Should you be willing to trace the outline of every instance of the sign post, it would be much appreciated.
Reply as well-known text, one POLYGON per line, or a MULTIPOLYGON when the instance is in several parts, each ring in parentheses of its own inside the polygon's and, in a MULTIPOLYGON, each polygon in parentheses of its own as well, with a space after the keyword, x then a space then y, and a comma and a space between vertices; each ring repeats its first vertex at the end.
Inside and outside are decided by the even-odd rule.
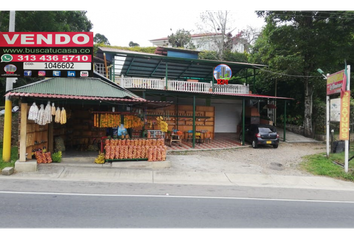
POLYGON ((348 172, 349 154, 350 127, 350 65, 345 65, 345 69, 330 75, 327 78, 327 93, 326 102, 327 106, 326 110, 327 110, 326 116, 327 132, 326 136, 327 140, 327 158, 329 155, 329 131, 330 115, 329 104, 330 100, 329 95, 336 94, 340 93, 341 96, 340 101, 340 126, 339 139, 345 141, 345 157, 344 166, 345 172, 348 172))
MULTIPOLYGON (((12 104, 11 100, 7 97, 5 97, 5 110, 4 123, 3 144, 3 161, 6 162, 10 162, 11 154, 11 148, 12 116, 12 104)), ((9 28, 9 32, 14 32, 15 30, 15 11, 10 11, 9 28)), ((16 82, 17 78, 6 77, 6 92, 12 90, 13 86, 13 83, 16 82)), ((2 62, 2 57, 1 60, 2 62)))
POLYGON ((348 172, 349 158, 349 151, 350 129, 350 65, 347 65, 345 71, 346 77, 345 75, 346 81, 342 82, 346 85, 342 88, 346 90, 341 94, 341 103, 340 132, 339 139, 345 141, 345 159, 344 163, 345 172, 348 172))

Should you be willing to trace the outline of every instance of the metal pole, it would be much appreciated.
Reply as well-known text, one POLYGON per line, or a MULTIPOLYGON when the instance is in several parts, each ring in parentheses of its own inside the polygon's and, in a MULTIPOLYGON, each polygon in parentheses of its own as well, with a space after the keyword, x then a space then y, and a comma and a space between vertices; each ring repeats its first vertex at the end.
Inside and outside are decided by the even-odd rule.
POLYGON ((329 104, 330 98, 327 94, 326 99, 326 154, 328 159, 329 155, 329 145, 330 129, 330 118, 329 120, 330 112, 330 108, 329 104))
MULTIPOLYGON (((4 123, 3 144, 3 161, 6 162, 10 162, 11 154, 11 143, 12 115, 12 103, 9 97, 5 97, 5 110, 4 123)), ((14 32, 15 30, 15 11, 10 11, 9 24, 9 32, 14 32)), ((13 89, 13 83, 16 82, 17 78, 6 78, 6 92, 7 92, 13 89)))
POLYGON ((195 148, 195 137, 196 133, 195 118, 195 114, 196 102, 195 95, 193 95, 193 140, 192 147, 195 148))
POLYGON ((255 94, 255 79, 256 73, 256 69, 253 69, 253 94, 255 94))
POLYGON ((168 62, 166 62, 166 66, 165 77, 165 87, 167 91, 168 89, 168 62))
POLYGON ((242 145, 246 144, 245 143, 245 98, 242 98, 242 145))
POLYGON ((286 119, 287 121, 286 112, 286 108, 287 102, 285 99, 284 106, 284 123, 283 138, 284 143, 286 140, 286 119))
MULTIPOLYGON (((349 140, 346 140, 345 141, 345 170, 346 174, 348 172, 349 156, 349 140)), ((350 91, 350 65, 348 65, 347 68, 347 83, 346 90, 349 91, 350 91)), ((350 130, 349 132, 349 139, 350 139, 350 130)), ((350 123, 349 121, 349 125, 350 127, 350 123)))

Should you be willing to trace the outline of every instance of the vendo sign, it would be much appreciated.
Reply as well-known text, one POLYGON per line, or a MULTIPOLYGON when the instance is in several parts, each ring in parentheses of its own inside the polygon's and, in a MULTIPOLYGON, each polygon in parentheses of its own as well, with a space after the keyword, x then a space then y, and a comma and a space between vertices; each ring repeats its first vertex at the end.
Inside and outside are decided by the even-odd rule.
POLYGON ((93 32, 0 32, 0 77, 82 77, 93 76, 93 32))

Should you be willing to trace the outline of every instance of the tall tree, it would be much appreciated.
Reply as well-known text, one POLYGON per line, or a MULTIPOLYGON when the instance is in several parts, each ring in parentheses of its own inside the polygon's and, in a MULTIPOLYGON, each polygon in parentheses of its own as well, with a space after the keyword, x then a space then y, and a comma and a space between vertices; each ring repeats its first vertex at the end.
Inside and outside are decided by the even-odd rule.
POLYGON ((96 33, 93 39, 94 43, 99 44, 110 45, 110 44, 108 40, 105 36, 105 35, 98 33, 96 33))
POLYGON ((175 32, 177 33, 172 33, 172 34, 168 36, 168 41, 172 46, 173 47, 193 48, 194 48, 194 46, 191 42, 191 33, 188 31, 183 29, 179 29, 175 32))
POLYGON ((200 17, 202 22, 198 26, 200 32, 208 34, 205 38, 206 41, 212 41, 216 49, 217 59, 224 60, 224 51, 228 49, 229 45, 227 43, 232 36, 231 33, 234 29, 230 29, 230 11, 219 11, 215 12, 211 11, 206 11, 201 13, 200 17))
MULTIPOLYGON (((91 30, 93 25, 86 15, 86 11, 17 11, 15 19, 15 31, 20 32, 79 32, 83 31, 87 32, 91 30)), ((0 31, 8 31, 9 21, 9 11, 2 11, 0 14, 1 15, 0 22, 0 31)))
POLYGON ((350 60, 350 55, 353 51, 354 13, 352 12, 335 11, 331 12, 307 11, 260 11, 256 13, 265 18, 267 24, 262 33, 262 36, 258 39, 255 47, 253 50, 253 61, 261 62, 268 65, 271 71, 283 74, 275 76, 285 79, 296 79, 295 84, 302 82, 303 86, 304 110, 303 120, 304 132, 306 136, 313 136, 312 112, 314 95, 321 85, 326 85, 322 78, 316 71, 317 68, 326 69, 326 72, 334 72, 344 68, 344 59, 350 60))

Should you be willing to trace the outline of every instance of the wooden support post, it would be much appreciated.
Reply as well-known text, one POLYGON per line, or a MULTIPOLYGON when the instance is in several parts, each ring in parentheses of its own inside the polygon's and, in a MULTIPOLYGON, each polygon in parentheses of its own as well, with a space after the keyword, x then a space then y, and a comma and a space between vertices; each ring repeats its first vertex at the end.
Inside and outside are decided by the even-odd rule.
POLYGON ((24 162, 26 161, 26 147, 27 129, 27 111, 28 107, 27 103, 21 103, 20 112, 20 122, 20 146, 19 157, 19 161, 24 162))

